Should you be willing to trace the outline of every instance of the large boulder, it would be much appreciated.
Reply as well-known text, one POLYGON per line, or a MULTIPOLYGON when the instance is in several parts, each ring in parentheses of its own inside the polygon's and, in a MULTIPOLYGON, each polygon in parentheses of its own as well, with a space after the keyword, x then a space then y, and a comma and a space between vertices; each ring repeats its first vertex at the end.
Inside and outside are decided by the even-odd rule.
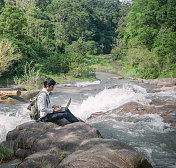
POLYGON ((106 168, 129 168, 151 168, 151 166, 147 161, 145 158, 140 155, 130 147, 126 145, 125 144, 112 139, 103 139, 93 138, 95 139, 90 139, 82 142, 78 150, 70 155, 61 162, 58 168, 62 167, 65 168, 106 168))
POLYGON ((21 158, 21 163, 16 167, 21 168, 39 168, 43 167, 50 168, 66 168, 66 167, 70 168, 74 167, 79 168, 103 168, 107 167, 112 168, 152 168, 151 164, 141 155, 133 149, 127 145, 116 140, 110 139, 103 139, 101 135, 98 130, 83 122, 79 122, 65 125, 66 126, 59 126, 53 123, 33 122, 29 122, 18 126, 12 131, 7 134, 6 140, 2 144, 6 147, 12 149, 16 158, 21 158))

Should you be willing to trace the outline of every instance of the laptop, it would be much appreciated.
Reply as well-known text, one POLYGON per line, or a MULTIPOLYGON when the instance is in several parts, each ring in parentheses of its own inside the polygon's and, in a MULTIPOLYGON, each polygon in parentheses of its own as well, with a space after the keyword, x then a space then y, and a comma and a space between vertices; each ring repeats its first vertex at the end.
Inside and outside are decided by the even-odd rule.
POLYGON ((67 107, 62 107, 62 109, 57 112, 59 112, 66 111, 69 107, 69 106, 71 103, 71 98, 70 98, 66 106, 67 107))

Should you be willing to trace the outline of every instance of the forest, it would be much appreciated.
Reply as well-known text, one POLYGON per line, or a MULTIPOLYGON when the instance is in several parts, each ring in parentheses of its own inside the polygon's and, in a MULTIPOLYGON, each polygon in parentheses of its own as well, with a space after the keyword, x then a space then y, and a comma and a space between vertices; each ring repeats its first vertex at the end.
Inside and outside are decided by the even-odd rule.
POLYGON ((130 2, 123 3, 118 0, 0 0, 0 76, 2 79, 11 78, 18 83, 26 80, 30 80, 42 74, 58 75, 63 74, 68 74, 76 78, 93 77, 95 70, 93 65, 106 63, 104 59, 99 55, 107 55, 112 62, 117 62, 119 66, 123 67, 121 73, 129 77, 154 78, 171 78, 176 77, 176 0, 134 0, 130 2))

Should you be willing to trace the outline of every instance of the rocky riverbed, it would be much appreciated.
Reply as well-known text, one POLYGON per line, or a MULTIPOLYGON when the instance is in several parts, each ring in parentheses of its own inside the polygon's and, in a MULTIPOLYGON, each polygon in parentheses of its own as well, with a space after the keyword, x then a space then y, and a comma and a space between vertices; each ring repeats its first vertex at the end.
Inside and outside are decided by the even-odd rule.
MULTIPOLYGON (((29 122, 28 115, 25 110, 27 103, 8 105, 1 104, 0 112, 2 120, 0 126, 2 126, 0 133, 6 132, 8 138, 3 143, 6 147, 13 146, 14 157, 19 158, 11 164, 0 165, 0 167, 12 167, 19 164, 20 165, 32 163, 31 157, 38 165, 37 161, 33 158, 38 157, 42 154, 43 158, 47 160, 46 156, 49 153, 51 160, 55 160, 52 151, 61 158, 57 163, 61 167, 68 167, 73 164, 76 167, 85 163, 89 168, 93 165, 97 166, 101 166, 101 162, 105 165, 105 160, 109 163, 110 168, 114 164, 118 166, 122 164, 110 160, 119 160, 117 156, 121 157, 121 153, 117 148, 130 153, 129 149, 138 153, 143 159, 147 158, 153 167, 168 168, 173 167, 175 162, 173 146, 175 146, 173 142, 176 122, 176 112, 175 85, 171 79, 167 86, 166 82, 161 84, 147 83, 143 81, 139 81, 126 79, 118 75, 110 74, 99 72, 96 77, 101 80, 93 82, 74 82, 57 85, 51 97, 53 102, 57 104, 60 99, 59 103, 64 104, 64 100, 68 100, 71 96, 73 99, 71 110, 76 116, 86 120, 87 124, 83 123, 78 123, 61 126, 51 123, 41 123, 29 122), (77 141, 81 143, 72 150, 68 149, 63 151, 61 144, 66 139, 67 144, 64 147, 71 145, 75 145, 72 141, 68 140, 69 137, 74 140, 80 139, 82 135, 84 140, 77 141), (49 150, 49 148, 45 149, 38 149, 39 144, 34 145, 38 140, 55 144, 57 149, 49 150), (59 137, 55 137, 55 132, 66 130, 65 133, 67 133, 71 126, 76 127, 75 124, 79 124, 79 128, 83 127, 83 132, 77 128, 73 132, 68 134, 70 136, 64 135, 60 140, 60 132, 56 134, 59 137), (114 146, 108 146, 102 156, 104 159, 97 160, 97 155, 100 159, 101 147, 106 146, 105 141, 114 146), (92 138, 85 135, 88 130, 85 126, 89 126, 89 130, 97 128, 96 135, 93 133, 92 138), (54 136, 53 140, 45 138, 41 139, 40 133, 46 136, 46 132, 52 130, 53 134, 48 132, 47 135, 54 136), (12 128, 18 127, 7 134, 8 130, 5 121, 9 124, 12 123, 12 128), (101 133, 105 137, 111 139, 102 139, 101 133), (28 142, 34 146, 30 149, 28 142), (97 145, 98 151, 93 149, 97 145), (75 135, 80 132, 79 138, 75 135), (22 147, 21 142, 27 147, 22 147), (154 155, 156 150, 157 156, 154 155), (125 142, 122 146, 121 142, 125 142), (119 147, 119 143, 123 148, 119 147), (43 152, 47 152, 45 156, 43 152), (77 157, 80 158, 77 162, 77 157), (92 164, 88 165, 93 160, 92 164), (90 143, 87 142, 91 139, 90 143), (132 148, 127 145, 128 143, 132 148), (141 154, 144 154, 144 158, 141 154), (37 150, 35 151, 35 146, 37 150)), ((39 90, 34 91, 22 91, 21 99, 27 100, 39 92, 39 90)), ((122 160, 131 164, 132 162, 138 165, 139 160, 130 156, 126 159, 122 154, 122 160), (133 161, 128 161, 131 157, 133 161)), ((3 141, 6 137, 1 133, 3 141)), ((49 166, 52 164, 49 161, 49 166)))

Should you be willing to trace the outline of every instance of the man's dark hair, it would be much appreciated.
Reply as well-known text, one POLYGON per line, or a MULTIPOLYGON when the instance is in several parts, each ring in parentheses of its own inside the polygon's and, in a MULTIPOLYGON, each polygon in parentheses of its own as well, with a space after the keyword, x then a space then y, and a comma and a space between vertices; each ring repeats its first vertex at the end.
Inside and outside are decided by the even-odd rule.
POLYGON ((47 85, 49 86, 53 86, 57 83, 51 78, 46 78, 44 82, 44 86, 46 89, 47 85))

